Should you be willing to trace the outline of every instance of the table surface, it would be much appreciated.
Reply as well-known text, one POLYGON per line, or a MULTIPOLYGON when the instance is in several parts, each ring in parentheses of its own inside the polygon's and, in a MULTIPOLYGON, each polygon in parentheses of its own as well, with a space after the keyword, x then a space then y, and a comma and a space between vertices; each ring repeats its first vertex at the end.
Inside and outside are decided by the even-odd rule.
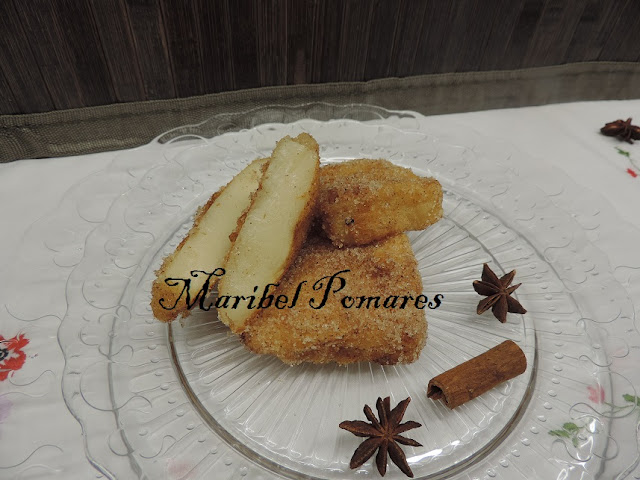
MULTIPOLYGON (((640 100, 565 104, 426 117, 422 128, 436 127, 440 130, 460 126, 472 128, 482 135, 507 140, 517 148, 562 170, 577 184, 592 192, 603 212, 612 211, 634 228, 640 229, 640 216, 636 207, 640 202, 640 142, 630 145, 599 134, 599 128, 606 122, 635 115, 640 121, 640 100)), ((43 389, 59 389, 64 360, 56 339, 60 318, 51 316, 24 323, 31 329, 37 328, 42 337, 31 341, 26 351, 25 368, 34 358, 47 359, 47 366, 41 373, 29 371, 30 377, 39 379, 27 397, 18 392, 23 385, 19 369, 8 380, 0 380, 0 478, 17 478, 22 474, 26 478, 96 478, 102 476, 85 460, 81 427, 66 409, 61 394, 55 404, 46 404, 38 398, 44 398, 43 389), (59 429, 48 433, 47 442, 39 442, 40 424, 55 416, 59 429)), ((20 250, 32 224, 46 217, 61 200, 65 192, 78 181, 105 168, 119 152, 108 152, 76 157, 18 161, 0 165, 0 223, 4 227, 0 242, 0 270, 6 273, 20 250)), ((640 272, 640 247, 626 243, 612 230, 603 233, 598 245, 608 256, 612 265, 630 265, 640 272)), ((636 274, 626 285, 636 307, 636 319, 640 308, 640 280, 636 274)), ((1 311, 0 334, 9 339, 18 333, 13 322, 1 311)), ((623 460, 630 465, 634 460, 634 439, 629 440, 630 449, 623 460)), ((624 474, 629 478, 640 478, 640 469, 636 465, 624 474)), ((0 291, 12 280, 3 274, 0 278, 0 291)), ((640 391, 640 377, 635 374, 635 386, 640 391)), ((24 288, 38 288, 38 279, 31 285, 24 288)), ((7 299, 0 294, 0 303, 7 304, 7 299)))

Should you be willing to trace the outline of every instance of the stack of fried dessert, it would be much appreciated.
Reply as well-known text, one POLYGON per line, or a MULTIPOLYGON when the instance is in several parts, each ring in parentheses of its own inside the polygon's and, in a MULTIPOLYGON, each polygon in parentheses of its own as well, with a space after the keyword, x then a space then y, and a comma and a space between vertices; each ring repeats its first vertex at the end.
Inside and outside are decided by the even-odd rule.
POLYGON ((190 291, 213 290, 217 279, 217 298, 247 298, 271 284, 273 297, 296 298, 295 305, 262 308, 242 302, 235 308, 217 308, 218 317, 255 353, 272 354, 288 364, 371 361, 383 364, 410 363, 418 358, 426 340, 427 326, 424 310, 393 302, 385 306, 361 302, 359 307, 343 300, 360 298, 417 297, 422 293, 422 282, 417 270, 417 263, 405 231, 424 229, 442 217, 442 188, 435 179, 418 176, 385 160, 354 160, 320 166, 318 144, 309 134, 302 134, 295 138, 286 137, 279 141, 270 157, 254 161, 211 198, 198 212, 192 228, 173 254, 165 259, 152 286, 152 309, 157 319, 167 322, 190 313, 181 288, 169 279, 191 277, 190 291), (192 272, 209 272, 222 267, 225 273, 218 278, 192 272), (338 271, 341 281, 328 285, 338 271))

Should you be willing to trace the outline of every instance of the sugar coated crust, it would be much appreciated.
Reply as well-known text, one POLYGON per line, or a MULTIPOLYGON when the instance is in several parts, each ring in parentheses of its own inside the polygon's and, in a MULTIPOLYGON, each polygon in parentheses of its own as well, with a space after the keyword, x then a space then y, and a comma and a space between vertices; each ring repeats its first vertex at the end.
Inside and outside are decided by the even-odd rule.
POLYGON ((337 247, 364 245, 410 230, 421 230, 438 221, 443 215, 442 204, 443 193, 440 183, 433 178, 418 176, 409 169, 395 165, 386 160, 359 159, 323 166, 320 170, 320 186, 317 208, 317 216, 325 233, 337 247))
MULTIPOLYGON (((416 297, 422 293, 422 283, 415 258, 408 239, 404 233, 363 247, 337 248, 324 238, 310 237, 276 290, 275 296, 286 295, 290 303, 301 282, 305 282, 295 307, 278 309, 272 306, 258 311, 241 337, 247 347, 257 353, 276 355, 285 363, 296 364, 303 362, 347 364, 362 361, 370 361, 382 364, 411 363, 416 360, 425 344, 427 335, 427 324, 424 310, 416 308, 411 301, 402 309, 399 300, 395 308, 385 308, 383 303, 387 297, 407 295, 416 297), (346 282, 344 288, 329 296, 325 305, 320 308, 312 308, 309 302, 314 297, 314 306, 319 306, 328 277, 343 270, 351 270, 340 275, 346 282), (374 300, 364 302, 357 308, 358 297, 380 297, 377 309, 374 300), (347 309, 341 300, 347 296, 356 299, 353 306, 347 309), (314 285, 320 280, 322 287, 314 291, 314 285)), ((340 284, 335 282, 332 291, 340 284)))

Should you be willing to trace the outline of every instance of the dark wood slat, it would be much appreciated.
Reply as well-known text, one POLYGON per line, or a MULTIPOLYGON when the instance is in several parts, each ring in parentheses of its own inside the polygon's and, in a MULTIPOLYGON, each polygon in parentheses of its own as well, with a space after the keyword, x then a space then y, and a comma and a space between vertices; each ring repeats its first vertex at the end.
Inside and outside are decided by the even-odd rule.
POLYGON ((0 0, 0 37, 1 109, 27 113, 117 102, 181 97, 262 86, 298 83, 368 80, 375 78, 458 71, 501 70, 583 61, 640 61, 640 0, 409 0, 118 0, 0 0))
POLYGON ((288 28, 287 19, 287 2, 283 0, 256 0, 257 43, 258 53, 258 67, 261 86, 285 85, 287 80, 287 33, 288 28))
POLYGON ((314 34, 314 14, 318 0, 288 0, 287 7, 287 84, 295 84, 310 83, 312 79, 312 63, 314 34))
POLYGON ((340 34, 342 29, 343 6, 342 2, 336 2, 322 1, 318 3, 317 9, 314 15, 315 25, 313 51, 312 82, 316 83, 337 81, 338 77, 338 62, 340 43, 340 34))
POLYGON ((175 91, 164 30, 161 8, 158 0, 125 0, 131 29, 133 36, 140 71, 145 91, 145 99, 150 100, 169 98, 175 97, 175 91))
POLYGON ((499 15, 493 19, 493 23, 484 50, 481 54, 479 63, 478 70, 495 70, 500 69, 508 44, 519 20, 520 16, 525 0, 500 0, 496 2, 499 15))
POLYGON ((547 0, 543 11, 523 62, 523 67, 531 67, 560 64, 564 61, 568 48, 585 6, 583 0, 547 0))
POLYGON ((395 31, 391 56, 387 73, 387 76, 406 76, 414 73, 414 63, 417 53, 416 45, 419 45, 419 41, 423 37, 422 32, 427 4, 425 1, 417 2, 413 0, 404 0, 396 5, 399 11, 398 20, 395 31))
POLYGON ((239 89, 252 88, 260 86, 260 77, 258 69, 258 52, 256 32, 256 14, 255 3, 251 0, 230 0, 229 5, 230 24, 232 35, 232 62, 234 73, 235 89, 239 89))
POLYGON ((373 3, 369 0, 345 0, 344 3, 342 29, 340 36, 340 44, 338 57, 339 65, 339 69, 338 74, 341 81, 359 81, 364 79, 365 74, 366 60, 368 52, 371 22, 373 11, 373 3))
POLYGON ((172 73, 177 97, 185 97, 204 94, 204 88, 199 36, 199 22, 197 15, 196 4, 182 0, 161 0, 163 15, 163 20, 172 69, 172 73))
POLYGON ((113 86, 116 101, 122 102, 135 101, 145 97, 144 87, 141 76, 132 34, 129 24, 128 13, 125 5, 122 0, 105 1, 101 0, 90 0, 94 19, 113 86))
POLYGON ((479 69, 483 54, 492 32, 492 26, 496 23, 502 24, 503 20, 500 2, 496 1, 479 2, 475 0, 461 0, 454 2, 449 2, 438 4, 438 12, 428 11, 426 18, 438 19, 437 13, 441 12, 446 16, 438 20, 435 26, 433 21, 429 23, 431 34, 436 34, 439 39, 433 39, 437 47, 432 49, 430 72, 436 73, 447 72, 474 71, 479 69), (450 10, 446 7, 450 6, 450 10))
MULTIPOLYGON (((417 51, 412 72, 415 74, 422 74, 433 73, 441 68, 445 62, 447 42, 450 35, 452 35, 451 29, 454 13, 454 3, 446 0, 435 0, 429 2, 424 13, 424 17, 422 33, 417 43, 417 51)), ((399 22, 398 27, 398 35, 402 34, 401 24, 399 22)))
POLYGON ((380 0, 374 0, 372 8, 372 13, 370 31, 368 38, 368 42, 369 46, 365 63, 364 81, 372 79, 385 77, 389 69, 389 64, 392 58, 393 44, 396 29, 398 21, 399 11, 396 1, 380 0))
POLYGON ((100 105, 116 102, 113 86, 113 81, 108 70, 102 47, 89 3, 85 0, 66 0, 59 2, 52 2, 57 22, 61 30, 62 40, 68 45, 68 49, 71 56, 71 63, 76 75, 78 85, 82 93, 85 105, 100 105))
POLYGON ((525 0, 523 4, 500 62, 500 69, 509 69, 520 68, 523 64, 531 42, 544 8, 544 0, 525 0))
POLYGON ((8 81, 7 81, 4 73, 2 67, 5 64, 0 64, 0 115, 5 115, 21 113, 20 108, 12 92, 8 81))
POLYGON ((219 92, 232 90, 234 86, 234 73, 231 59, 232 33, 230 27, 228 0, 213 1, 207 0, 199 0, 198 6, 199 30, 201 45, 201 60, 204 88, 207 93, 219 92))
POLYGON ((479 2, 475 0, 460 0, 451 3, 453 8, 449 29, 440 32, 444 37, 444 56, 437 54, 432 71, 436 73, 463 71, 474 71, 479 70, 483 54, 489 41, 490 36, 496 23, 503 25, 503 13, 500 7, 502 2, 494 1, 479 2))
POLYGON ((22 27, 22 20, 18 15, 11 1, 0 1, 0 66, 3 66, 6 84, 2 90, 6 98, 12 97, 18 112, 31 113, 52 110, 54 105, 36 61, 31 51, 28 39, 22 27))
POLYGON ((604 44, 599 57, 600 60, 615 61, 636 61, 640 56, 640 2, 633 0, 628 2, 622 10, 619 18, 614 27, 611 35, 604 44))
POLYGON ((65 33, 58 22, 55 5, 46 0, 34 0, 27 2, 13 1, 22 23, 26 36, 29 40, 34 57, 39 66, 41 73, 51 97, 55 110, 80 107, 89 105, 90 98, 84 98, 80 85, 77 68, 73 61, 73 55, 65 37, 65 33))
POLYGON ((618 2, 597 0, 589 0, 585 2, 585 6, 566 53, 564 61, 569 62, 594 61, 597 60, 606 41, 613 32, 613 28, 617 22, 628 0, 618 0, 618 2))

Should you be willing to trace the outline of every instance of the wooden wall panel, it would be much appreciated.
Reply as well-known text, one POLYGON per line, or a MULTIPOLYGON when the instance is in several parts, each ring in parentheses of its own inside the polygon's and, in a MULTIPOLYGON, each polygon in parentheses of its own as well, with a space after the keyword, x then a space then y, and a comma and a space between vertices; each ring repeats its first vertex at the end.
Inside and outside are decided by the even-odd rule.
POLYGON ((210 93, 233 90, 235 84, 232 63, 232 35, 230 21, 229 5, 227 0, 214 1, 206 0, 199 0, 197 8, 199 24, 201 63, 205 92, 210 93))
POLYGON ((313 56, 315 13, 319 0, 287 0, 287 84, 293 84, 310 83, 312 80, 312 62, 313 56))
POLYGON ((586 61, 640 61, 640 0, 189 0, 0 0, 0 114, 27 113, 121 102, 174 98, 263 86, 318 82, 359 81, 386 77, 451 72, 502 70, 586 61))
POLYGON ((29 2, 13 1, 21 21, 26 37, 30 43, 33 54, 51 97, 55 110, 79 107, 92 103, 94 99, 84 97, 66 32, 62 30, 57 18, 55 5, 46 0, 33 0, 29 2))
MULTIPOLYGON (((480 55, 481 58, 478 70, 499 70, 504 61, 505 54, 520 18, 521 12, 524 6, 525 0, 502 0, 494 3, 499 13, 495 17, 491 26, 491 30, 483 51, 480 55)), ((465 68, 462 64, 461 68, 465 68)))
POLYGON ((511 69, 520 68, 528 61, 525 57, 530 48, 532 41, 544 8, 544 0, 525 0, 522 5, 518 18, 515 24, 503 55, 500 61, 500 69, 511 69))
POLYGON ((398 23, 399 11, 397 7, 397 2, 390 2, 386 0, 374 0, 373 3, 370 29, 368 39, 369 46, 365 63, 365 70, 363 80, 368 80, 385 77, 388 75, 393 50, 396 27, 398 23))
POLYGON ((139 68, 145 92, 145 99, 150 100, 175 97, 175 89, 168 52, 161 7, 158 0, 125 0, 131 29, 137 54, 139 68))
POLYGON ((597 60, 604 44, 610 35, 614 26, 620 15, 620 7, 624 7, 627 0, 621 0, 615 4, 611 2, 604 2, 601 0, 586 0, 584 6, 582 13, 568 47, 564 60, 566 62, 572 62, 593 61, 597 60))
MULTIPOLYGON (((65 0, 57 2, 49 2, 48 9, 58 28, 58 38, 65 44, 72 75, 76 76, 76 84, 83 99, 100 104, 115 103, 114 82, 110 75, 103 52, 103 48, 93 18, 90 1, 82 0, 65 0)), ((28 6, 33 2, 21 2, 28 6)))
POLYGON ((92 16, 97 29, 102 49, 113 86, 116 101, 121 102, 134 101, 146 96, 139 67, 138 58, 130 25, 126 6, 122 0, 105 1, 101 0, 92 0, 90 4, 92 11, 92 16))
POLYGON ((24 30, 24 26, 18 13, 11 1, 1 1, 0 6, 0 68, 6 83, 1 86, 3 106, 0 106, 0 112, 8 112, 12 107, 16 112, 27 113, 52 110, 54 105, 36 60, 31 50, 30 42, 24 30), (10 104, 8 98, 14 99, 10 104))
POLYGON ((183 0, 161 0, 161 7, 170 65, 176 96, 183 97, 205 94, 202 64, 201 46, 199 31, 199 23, 196 10, 191 3, 183 0))
POLYGON ((564 0, 547 0, 539 20, 528 50, 524 56, 523 67, 531 67, 557 64, 562 63, 565 57, 570 43, 585 6, 579 2, 568 2, 564 0))
POLYGON ((287 61, 288 57, 287 30, 287 3, 279 0, 256 0, 256 24, 258 59, 259 81, 260 86, 284 85, 287 81, 287 61))
POLYGON ((402 0, 397 3, 397 7, 399 11, 394 34, 393 47, 387 73, 388 76, 404 76, 411 75, 414 70, 414 63, 417 53, 416 45, 418 45, 422 37, 423 25, 427 3, 413 0, 402 0))
POLYGON ((436 72, 476 71, 480 69, 483 54, 486 49, 490 36, 495 30, 494 26, 502 13, 500 2, 490 2, 482 3, 475 0, 460 0, 455 2, 451 2, 452 6, 449 25, 452 32, 464 32, 464 34, 454 35, 447 35, 445 31, 440 34, 444 39, 444 55, 440 56, 437 65, 433 65, 436 72), (478 21, 484 17, 485 21, 478 21))
POLYGON ((318 3, 314 13, 315 27, 313 32, 314 38, 312 60, 312 74, 311 79, 313 83, 330 82, 338 81, 338 61, 340 45, 340 35, 342 34, 343 2, 322 1, 318 3))
POLYGON ((230 29, 232 33, 231 43, 232 59, 232 65, 234 72, 234 89, 239 89, 252 88, 260 86, 260 77, 258 65, 258 50, 256 8, 256 3, 252 0, 229 0, 230 22, 230 29))
POLYGON ((340 44, 338 54, 338 79, 341 81, 356 81, 361 80, 364 76, 369 45, 371 21, 373 10, 373 3, 369 0, 344 0, 342 30, 340 34, 340 44))
POLYGON ((9 84, 5 77, 4 73, 0 67, 0 111, 4 111, 8 114, 20 113, 20 110, 18 106, 9 84))
POLYGON ((609 36, 603 46, 598 59, 602 60, 619 61, 638 61, 640 58, 640 2, 636 0, 630 0, 620 11, 620 15, 609 36))
MULTIPOLYGON (((422 21, 422 33, 417 43, 417 50, 414 62, 413 74, 434 73, 441 71, 446 61, 447 49, 450 44, 456 44, 460 39, 448 34, 451 30, 454 16, 454 3, 446 0, 433 0, 427 4, 422 21)), ((453 45, 451 50, 456 50, 453 45)))

